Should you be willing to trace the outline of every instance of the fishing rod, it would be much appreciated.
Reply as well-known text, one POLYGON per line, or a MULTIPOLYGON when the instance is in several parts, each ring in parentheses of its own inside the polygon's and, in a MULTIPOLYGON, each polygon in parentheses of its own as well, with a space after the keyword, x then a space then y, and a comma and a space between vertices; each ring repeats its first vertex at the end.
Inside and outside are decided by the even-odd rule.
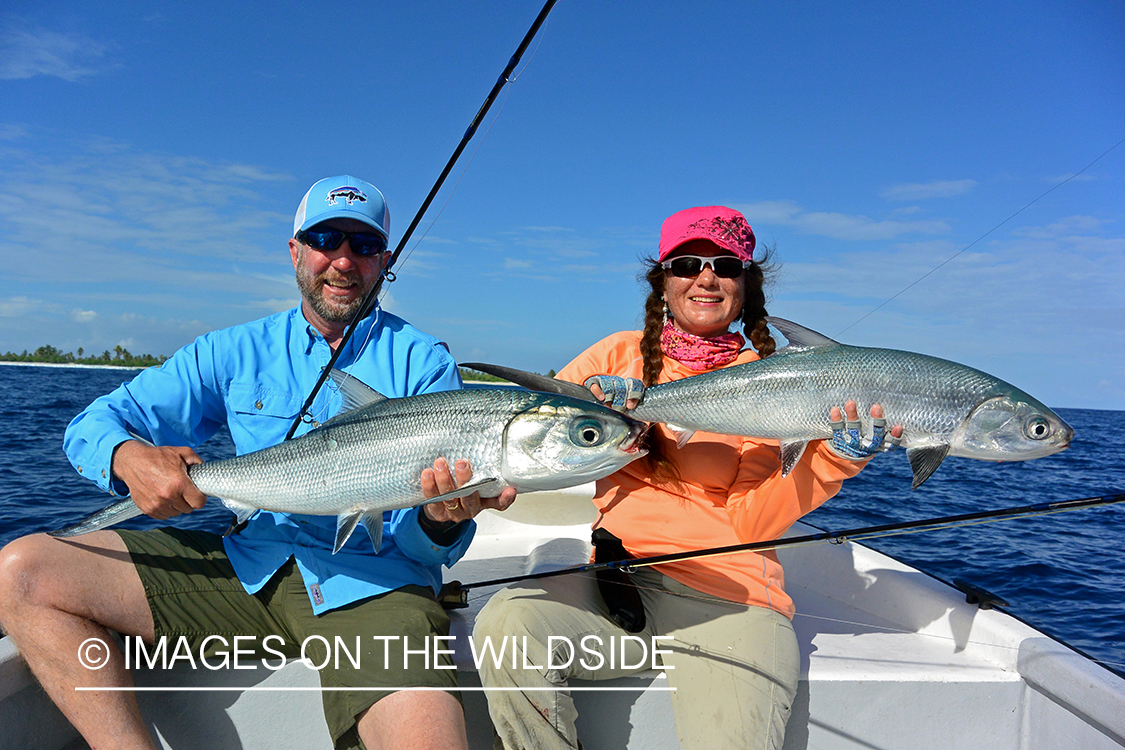
POLYGON ((547 0, 540 12, 491 90, 405 232, 376 283, 365 297, 358 311, 350 323, 343 336, 286 435, 286 440, 291 439, 299 425, 308 415, 312 404, 360 322, 373 310, 384 279, 394 282, 395 276, 391 270, 411 236, 457 161, 473 136, 526 50, 551 11, 557 0, 547 0))
POLYGON ((442 592, 443 607, 456 608, 468 606, 467 592, 472 589, 547 578, 576 573, 587 573, 610 569, 623 569, 630 573, 637 568, 669 563, 753 551, 772 550, 821 543, 842 544, 848 541, 860 541, 873 538, 1036 516, 1125 502, 1125 492, 1080 499, 1041 503, 927 519, 834 531, 822 531, 807 535, 631 559, 586 564, 542 572, 462 584, 457 581, 447 582, 442 592))

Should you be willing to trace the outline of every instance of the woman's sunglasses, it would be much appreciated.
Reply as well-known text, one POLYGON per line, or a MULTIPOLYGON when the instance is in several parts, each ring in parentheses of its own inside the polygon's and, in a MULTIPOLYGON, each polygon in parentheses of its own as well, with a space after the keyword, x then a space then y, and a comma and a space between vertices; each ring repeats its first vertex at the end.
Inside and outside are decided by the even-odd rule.
POLYGON ((352 252, 357 255, 368 257, 377 255, 387 251, 388 243, 387 239, 380 234, 364 232, 349 233, 327 227, 314 226, 306 230, 299 231, 295 236, 298 241, 314 249, 325 251, 331 251, 336 249, 347 239, 352 252))
POLYGON ((750 262, 731 256, 706 256, 683 255, 661 262, 663 268, 670 271, 674 276, 684 278, 694 278, 701 274, 705 266, 710 266, 716 277, 725 278, 736 278, 742 275, 743 271, 750 266, 750 262))

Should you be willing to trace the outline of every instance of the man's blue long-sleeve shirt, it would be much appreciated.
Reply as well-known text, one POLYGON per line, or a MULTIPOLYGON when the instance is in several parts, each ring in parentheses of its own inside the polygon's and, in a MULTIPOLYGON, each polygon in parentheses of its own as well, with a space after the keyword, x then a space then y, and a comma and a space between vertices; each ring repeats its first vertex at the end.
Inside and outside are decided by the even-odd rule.
MULTIPOLYGON (((83 475, 115 495, 129 492, 111 473, 114 448, 136 435, 158 445, 200 446, 226 423, 240 455, 280 443, 332 354, 326 341, 297 308, 256 321, 206 334, 174 355, 160 367, 142 371, 133 381, 96 400, 70 423, 63 441, 70 462, 83 475)), ((411 584, 440 589, 442 564, 451 565, 462 556, 473 536, 473 524, 449 547, 438 546, 421 530, 418 507, 386 512, 381 550, 375 555, 367 530, 359 528, 337 554, 331 554, 336 531, 336 517, 257 512, 242 531, 223 540, 226 551, 247 592, 256 593, 291 556, 295 558, 316 614, 411 584)), ((335 365, 390 398, 461 388, 457 366, 444 345, 394 315, 378 310, 361 323, 335 365)), ((331 388, 322 388, 309 412, 321 423, 339 411, 342 397, 331 388)), ((310 425, 300 425, 297 435, 309 431, 310 425)))

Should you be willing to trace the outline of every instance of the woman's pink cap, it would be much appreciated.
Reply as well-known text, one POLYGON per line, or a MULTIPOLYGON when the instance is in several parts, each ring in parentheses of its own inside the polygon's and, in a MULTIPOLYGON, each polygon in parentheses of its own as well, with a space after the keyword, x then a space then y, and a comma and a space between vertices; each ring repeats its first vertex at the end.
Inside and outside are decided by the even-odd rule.
POLYGON ((707 240, 726 250, 745 261, 751 261, 756 240, 752 229, 741 212, 722 206, 688 208, 680 211, 667 218, 662 225, 659 247, 658 261, 663 261, 681 245, 692 240, 700 239, 707 240))

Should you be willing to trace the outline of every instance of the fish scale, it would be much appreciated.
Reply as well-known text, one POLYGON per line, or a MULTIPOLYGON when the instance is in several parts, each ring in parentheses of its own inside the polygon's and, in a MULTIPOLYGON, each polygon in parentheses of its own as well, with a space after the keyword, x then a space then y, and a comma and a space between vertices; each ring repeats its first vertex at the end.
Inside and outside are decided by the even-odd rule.
MULTIPOLYGON (((258 509, 287 513, 337 516, 336 552, 342 547, 359 523, 367 528, 375 550, 379 550, 385 511, 462 497, 478 492, 491 497, 510 487, 521 491, 556 490, 600 479, 645 454, 638 444, 646 426, 642 423, 605 407, 569 397, 502 388, 447 391, 389 400, 343 372, 332 371, 332 377, 344 397, 345 412, 299 438, 238 457, 188 467, 189 477, 204 494, 220 498, 242 521, 258 509), (470 484, 429 499, 423 494, 420 476, 439 457, 469 460, 473 473, 470 484)), ((52 535, 66 538, 88 533, 142 514, 135 502, 128 498, 52 535)))
POLYGON ((466 409, 466 400, 443 392, 416 396, 404 407, 400 398, 377 403, 327 423, 305 437, 232 459, 191 467, 190 478, 203 493, 237 504, 282 512, 337 513, 343 497, 354 499, 354 505, 389 510, 414 505, 421 493, 420 470, 455 449, 456 458, 466 458, 477 476, 495 476, 500 467, 502 435, 508 419, 498 419, 498 415, 514 416, 533 403, 526 393, 482 391, 478 401, 466 409), (301 497, 301 510, 293 509, 294 497, 301 497), (379 431, 372 431, 372 420, 378 420, 379 431))
POLYGON ((937 358, 895 350, 868 348, 838 344, 828 350, 819 347, 779 353, 763 360, 650 387, 632 415, 644 421, 667 422, 692 429, 781 440, 831 438, 829 409, 833 404, 842 408, 849 398, 856 401, 864 433, 871 434, 870 407, 876 402, 883 406, 888 424, 900 424, 905 428, 901 443, 905 448, 948 442, 960 424, 961 417, 985 399, 1018 390, 985 373, 937 358), (748 408, 730 408, 733 399, 748 408))
MULTIPOLYGON (((793 470, 810 440, 834 438, 829 410, 855 400, 862 433, 872 435, 871 406, 881 404, 888 426, 902 425, 903 435, 896 443, 906 448, 915 488, 925 482, 948 455, 993 461, 1022 461, 1054 454, 1068 447, 1074 430, 1048 407, 1017 388, 984 372, 949 361, 912 352, 844 345, 790 321, 769 316, 768 322, 784 334, 790 345, 763 359, 647 387, 632 416, 645 421, 666 423, 677 433, 680 446, 696 431, 778 440, 783 477, 793 470)), ((529 388, 593 399, 584 387, 515 369, 479 363, 465 363, 469 367, 509 379, 529 388)), ((862 446, 846 445, 842 450, 854 456, 862 446)))

